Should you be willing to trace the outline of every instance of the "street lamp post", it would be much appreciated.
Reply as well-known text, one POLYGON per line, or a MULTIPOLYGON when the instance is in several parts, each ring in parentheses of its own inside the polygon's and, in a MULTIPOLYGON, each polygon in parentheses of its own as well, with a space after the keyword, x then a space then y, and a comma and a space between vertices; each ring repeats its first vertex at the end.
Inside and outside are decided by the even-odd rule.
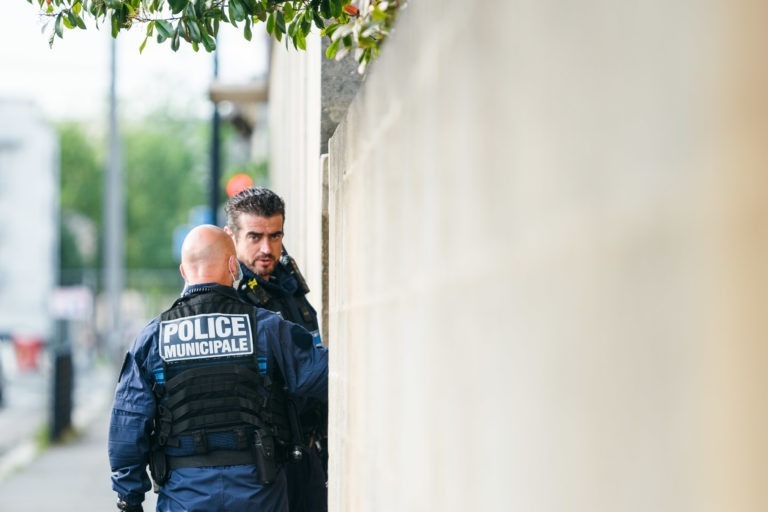
MULTIPOLYGON (((221 122, 220 118, 220 114, 217 101, 213 101, 213 108, 211 132, 210 174, 209 195, 209 202, 211 214, 211 223, 218 226, 219 187, 220 177, 220 126, 221 122)), ((217 47, 213 54, 213 80, 217 81, 219 73, 218 58, 219 51, 217 47)))
POLYGON ((106 348, 111 354, 118 350, 121 339, 121 317, 120 312, 121 298, 124 282, 124 200, 121 158, 121 147, 118 130, 116 87, 117 71, 117 44, 115 38, 111 38, 110 55, 109 122, 109 136, 108 159, 104 195, 104 260, 105 288, 108 306, 106 339, 108 344, 106 348))

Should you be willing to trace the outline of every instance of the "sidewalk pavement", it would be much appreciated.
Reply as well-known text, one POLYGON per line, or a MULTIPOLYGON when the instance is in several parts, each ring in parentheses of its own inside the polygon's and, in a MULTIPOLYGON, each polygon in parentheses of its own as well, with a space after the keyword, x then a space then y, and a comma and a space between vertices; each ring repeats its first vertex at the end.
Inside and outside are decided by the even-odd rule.
MULTIPOLYGON (((0 459, 0 512, 43 512, 84 510, 89 511, 116 511, 116 494, 111 490, 110 471, 107 453, 107 436, 110 410, 115 382, 114 371, 102 369, 89 375, 86 386, 91 390, 85 403, 76 404, 73 413, 73 425, 79 435, 70 441, 52 445, 37 454, 32 438, 23 443, 0 459)), ((155 509, 156 495, 150 491, 144 504, 144 510, 148 512, 155 509)))

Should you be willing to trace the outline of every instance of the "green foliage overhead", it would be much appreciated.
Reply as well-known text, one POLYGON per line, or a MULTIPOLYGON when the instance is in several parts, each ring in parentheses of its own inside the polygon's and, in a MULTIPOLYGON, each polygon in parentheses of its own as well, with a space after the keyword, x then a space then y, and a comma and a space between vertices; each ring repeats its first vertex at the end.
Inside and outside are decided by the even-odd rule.
POLYGON ((221 23, 229 23, 240 29, 245 39, 251 40, 254 25, 262 23, 268 33, 278 41, 291 42, 296 49, 306 49, 306 38, 314 28, 321 31, 321 36, 329 38, 330 43, 326 54, 328 58, 340 58, 353 50, 362 71, 371 59, 378 55, 381 45, 391 29, 399 8, 405 4, 405 0, 26 0, 38 5, 53 22, 50 38, 51 46, 56 37, 63 38, 64 29, 86 29, 86 17, 98 24, 108 24, 113 37, 139 23, 145 25, 146 36, 140 47, 142 51, 151 37, 159 43, 168 42, 175 52, 182 44, 189 44, 196 52, 201 47, 210 52, 216 49, 216 37, 221 23))

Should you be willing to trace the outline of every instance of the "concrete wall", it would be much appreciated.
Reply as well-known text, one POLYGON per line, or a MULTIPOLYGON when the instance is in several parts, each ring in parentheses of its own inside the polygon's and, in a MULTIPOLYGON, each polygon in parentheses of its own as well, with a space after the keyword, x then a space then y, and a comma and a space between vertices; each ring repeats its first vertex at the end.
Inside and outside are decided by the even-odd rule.
POLYGON ((767 509, 768 421, 765 402, 768 325, 768 182, 766 144, 768 129, 765 6, 758 2, 495 2, 475 4, 453 0, 411 1, 330 145, 330 233, 331 445, 330 510, 348 512, 507 510, 535 511, 763 511, 767 509))
POLYGON ((322 169, 320 162, 320 75, 321 53, 319 37, 308 37, 306 52, 285 49, 285 44, 275 43, 272 50, 269 92, 270 187, 286 201, 285 246, 297 261, 311 289, 309 301, 318 308, 321 303, 322 295, 321 221, 322 169))
POLYGON ((286 200, 286 232, 285 245, 297 260, 311 289, 309 300, 317 308, 323 340, 328 343, 328 181, 327 151, 329 139, 336 127, 343 118, 363 79, 357 72, 357 64, 352 55, 338 61, 325 59, 324 54, 329 42, 320 40, 316 31, 307 38, 307 50, 303 52, 286 48, 285 44, 273 44, 271 55, 269 116, 270 138, 270 186, 286 200))

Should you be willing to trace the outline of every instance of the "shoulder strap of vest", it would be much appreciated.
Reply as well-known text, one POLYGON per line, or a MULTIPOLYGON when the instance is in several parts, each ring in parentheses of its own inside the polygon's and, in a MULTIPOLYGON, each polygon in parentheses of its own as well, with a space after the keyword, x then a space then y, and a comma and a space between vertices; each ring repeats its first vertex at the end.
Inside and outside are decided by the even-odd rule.
POLYGON ((287 272, 295 278, 299 286, 299 290, 303 296, 304 295, 308 294, 310 290, 305 279, 300 271, 295 259, 284 250, 283 254, 280 258, 280 264, 284 267, 287 272))

